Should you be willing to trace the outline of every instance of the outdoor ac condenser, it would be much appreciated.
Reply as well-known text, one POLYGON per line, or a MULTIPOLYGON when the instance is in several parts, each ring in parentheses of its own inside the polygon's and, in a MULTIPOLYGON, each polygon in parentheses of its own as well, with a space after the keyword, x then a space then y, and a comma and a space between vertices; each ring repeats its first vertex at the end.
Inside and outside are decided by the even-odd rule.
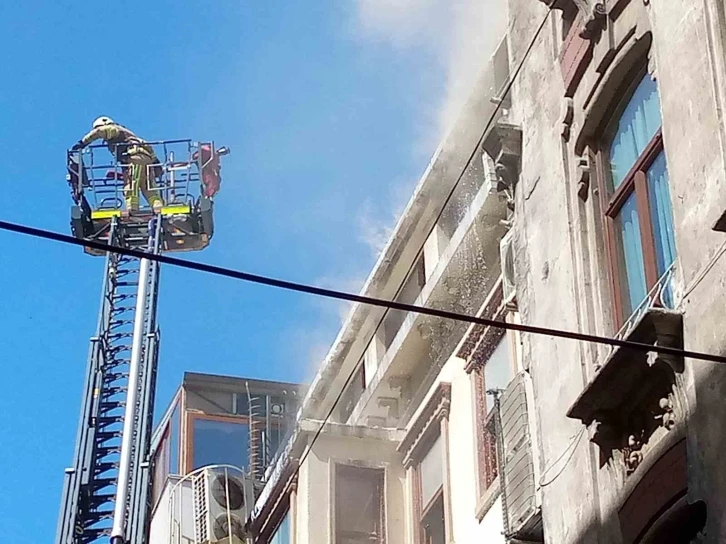
POLYGON ((193 485, 195 525, 195 537, 198 544, 248 544, 248 537, 244 528, 248 515, 254 507, 254 493, 252 481, 244 473, 223 468, 205 468, 195 477, 193 485))

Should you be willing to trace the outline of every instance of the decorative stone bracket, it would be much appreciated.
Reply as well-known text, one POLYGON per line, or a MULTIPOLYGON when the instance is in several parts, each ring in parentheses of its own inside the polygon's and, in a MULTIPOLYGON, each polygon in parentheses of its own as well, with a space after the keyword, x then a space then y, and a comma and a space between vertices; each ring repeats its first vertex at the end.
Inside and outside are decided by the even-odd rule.
MULTIPOLYGON (((654 352, 641 352, 626 348, 615 348, 600 369, 568 411, 568 417, 579 419, 587 426, 590 440, 599 446, 601 466, 610 461, 616 451, 621 453, 627 474, 632 473, 642 461, 644 449, 659 428, 669 432, 683 415, 676 375, 683 372, 683 360, 679 357, 668 356, 664 357, 654 352)), ((683 346, 683 334, 682 315, 677 312, 660 308, 654 308, 647 311, 633 328, 626 339, 636 342, 679 348, 683 346)))
POLYGON ((580 34, 584 39, 596 39, 605 26, 607 17, 607 8, 604 0, 539 0, 552 9, 558 9, 564 11, 570 9, 574 6, 582 16, 584 23, 583 29, 580 34))
POLYGON ((497 192, 505 198, 510 211, 514 211, 514 193, 521 169, 522 141, 522 132, 519 126, 501 122, 495 125, 482 144, 483 150, 495 163, 495 173, 497 180, 497 192))

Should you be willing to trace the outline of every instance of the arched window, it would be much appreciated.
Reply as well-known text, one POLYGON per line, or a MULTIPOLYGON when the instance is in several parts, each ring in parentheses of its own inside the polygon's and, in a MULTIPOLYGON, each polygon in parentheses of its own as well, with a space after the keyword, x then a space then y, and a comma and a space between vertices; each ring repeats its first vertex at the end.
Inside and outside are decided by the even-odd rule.
POLYGON ((650 74, 646 73, 637 79, 626 95, 604 134, 602 149, 604 185, 604 205, 609 241, 609 252, 614 282, 615 304, 620 318, 623 322, 648 300, 655 304, 670 305, 672 297, 667 279, 676 255, 673 231, 673 222, 666 161, 663 146, 659 97, 656 83, 650 74))

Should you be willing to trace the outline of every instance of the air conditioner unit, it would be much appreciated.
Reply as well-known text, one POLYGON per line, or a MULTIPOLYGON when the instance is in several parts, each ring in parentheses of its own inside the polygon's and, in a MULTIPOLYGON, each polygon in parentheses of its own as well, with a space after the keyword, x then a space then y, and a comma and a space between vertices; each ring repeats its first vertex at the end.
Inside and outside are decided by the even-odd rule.
POLYGON ((248 516, 254 507, 254 494, 253 483, 243 472, 224 467, 214 468, 210 467, 203 470, 193 478, 195 533, 196 544, 245 544, 249 542, 245 527, 248 516))
POLYGON ((500 241, 500 259, 502 279, 503 297, 504 302, 508 304, 515 302, 516 296, 515 266, 514 239, 514 231, 510 228, 500 241))

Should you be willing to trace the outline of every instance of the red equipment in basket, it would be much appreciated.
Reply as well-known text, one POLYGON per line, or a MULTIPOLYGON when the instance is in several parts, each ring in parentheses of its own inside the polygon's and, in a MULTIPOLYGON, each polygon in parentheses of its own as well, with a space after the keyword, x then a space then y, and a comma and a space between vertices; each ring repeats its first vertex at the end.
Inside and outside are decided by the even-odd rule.
POLYGON ((220 152, 213 153, 211 144, 200 144, 200 150, 193 154, 193 160, 198 160, 200 151, 201 153, 202 175, 202 181, 204 188, 204 196, 211 197, 215 195, 219 190, 221 183, 221 175, 220 152))

